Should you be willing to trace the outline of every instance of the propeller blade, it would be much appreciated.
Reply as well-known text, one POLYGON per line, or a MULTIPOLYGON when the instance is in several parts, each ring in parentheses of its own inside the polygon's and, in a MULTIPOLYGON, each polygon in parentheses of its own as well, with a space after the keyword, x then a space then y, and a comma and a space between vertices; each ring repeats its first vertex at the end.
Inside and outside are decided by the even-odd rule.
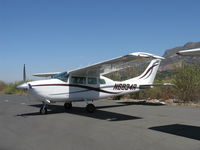
POLYGON ((26 68, 24 63, 23 72, 23 80, 25 83, 26 79, 26 68))
POLYGON ((23 80, 22 84, 15 86, 19 89, 28 90, 32 88, 32 87, 28 82, 27 84, 26 75, 26 67, 24 63, 23 70, 23 80))

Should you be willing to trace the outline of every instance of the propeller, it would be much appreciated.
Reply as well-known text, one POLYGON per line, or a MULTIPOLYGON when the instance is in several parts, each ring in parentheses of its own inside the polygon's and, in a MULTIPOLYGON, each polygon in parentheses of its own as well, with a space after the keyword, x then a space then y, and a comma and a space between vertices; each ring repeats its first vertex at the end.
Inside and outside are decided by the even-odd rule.
POLYGON ((17 86, 18 89, 27 89, 31 88, 31 85, 27 83, 26 76, 26 67, 24 63, 23 70, 23 83, 17 86))
POLYGON ((26 82, 26 67, 24 63, 23 72, 23 81, 26 82))

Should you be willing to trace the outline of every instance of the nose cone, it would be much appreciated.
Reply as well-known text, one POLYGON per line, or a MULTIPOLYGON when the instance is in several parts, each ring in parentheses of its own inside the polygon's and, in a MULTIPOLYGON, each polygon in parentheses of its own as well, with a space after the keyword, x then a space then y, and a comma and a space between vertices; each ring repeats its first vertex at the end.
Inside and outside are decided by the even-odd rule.
POLYGON ((16 87, 19 89, 28 89, 29 87, 27 83, 24 83, 19 85, 16 87))

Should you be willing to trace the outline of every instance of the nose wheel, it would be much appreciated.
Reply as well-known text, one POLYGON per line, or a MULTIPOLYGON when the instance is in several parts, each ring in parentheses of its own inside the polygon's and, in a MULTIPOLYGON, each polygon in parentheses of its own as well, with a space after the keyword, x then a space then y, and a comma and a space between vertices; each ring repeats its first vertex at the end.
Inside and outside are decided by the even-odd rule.
POLYGON ((86 109, 87 112, 89 113, 93 113, 96 109, 96 107, 92 104, 87 104, 86 109))
POLYGON ((47 111, 46 104, 42 104, 44 105, 40 108, 40 114, 43 115, 47 114, 47 111))

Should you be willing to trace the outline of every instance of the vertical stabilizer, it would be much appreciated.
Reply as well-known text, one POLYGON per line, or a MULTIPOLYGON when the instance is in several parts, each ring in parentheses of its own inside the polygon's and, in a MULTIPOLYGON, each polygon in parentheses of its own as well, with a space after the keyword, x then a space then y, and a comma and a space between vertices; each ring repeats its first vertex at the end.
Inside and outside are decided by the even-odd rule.
POLYGON ((133 78, 129 80, 126 81, 128 82, 139 82, 141 84, 152 84, 156 76, 161 60, 159 59, 155 59, 151 61, 149 65, 146 69, 140 76, 133 78))

